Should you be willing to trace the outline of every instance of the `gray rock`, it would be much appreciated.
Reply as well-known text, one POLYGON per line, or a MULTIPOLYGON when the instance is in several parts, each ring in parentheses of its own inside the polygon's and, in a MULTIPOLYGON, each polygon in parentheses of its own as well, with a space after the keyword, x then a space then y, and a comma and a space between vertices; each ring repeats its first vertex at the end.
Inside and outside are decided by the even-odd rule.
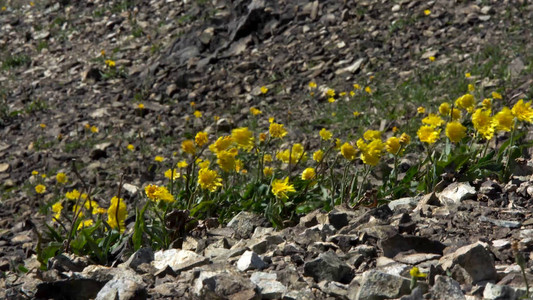
POLYGON ((175 272, 192 269, 192 268, 203 265, 209 262, 209 258, 199 255, 194 252, 186 250, 172 249, 167 250, 163 250, 157 251, 154 255, 154 260, 152 263, 154 267, 160 270, 165 269, 167 265, 171 267, 175 272))
POLYGON ((70 254, 66 253, 62 253, 48 260, 48 270, 54 269, 63 272, 71 271, 76 272, 81 272, 89 263, 88 259, 84 257, 80 257, 70 254))
POLYGON ((267 265, 255 252, 251 251, 245 251, 241 256, 237 262, 237 267, 240 271, 244 271, 253 269, 257 269, 260 270, 266 267, 267 265))
POLYGON ((471 186, 468 182, 464 183, 465 182, 456 182, 447 186, 442 192, 437 194, 437 196, 441 202, 445 205, 457 205, 463 201, 471 198, 475 196, 476 192, 475 188, 471 186))
POLYGON ((318 285, 320 289, 321 290, 325 293, 336 298, 337 299, 346 299, 348 294, 349 285, 333 281, 321 281, 318 285))
POLYGON ((100 291, 97 295, 96 300, 139 300, 147 298, 147 292, 145 288, 144 284, 136 282, 137 281, 127 278, 118 278, 109 281, 105 285, 100 291))
POLYGON ((258 286, 262 299, 278 299, 288 290, 285 286, 277 280, 277 273, 255 272, 251 275, 251 281, 258 286))
POLYGON ((319 255, 319 257, 311 261, 305 263, 304 268, 304 275, 312 277, 317 282, 324 280, 337 281, 343 283, 348 283, 352 280, 353 276, 352 269, 333 252, 326 252, 319 255))
POLYGON ((387 204, 392 211, 395 211, 396 209, 407 208, 415 208, 418 203, 420 199, 421 198, 415 197, 404 197, 406 198, 402 198, 395 200, 392 201, 387 204))
POLYGON ((438 254, 419 253, 411 254, 405 254, 401 253, 394 257, 395 261, 403 263, 412 265, 416 265, 429 260, 438 259, 442 256, 438 254))
POLYGON ((354 299, 355 300, 370 300, 379 299, 398 298, 404 295, 410 294, 410 280, 406 278, 385 273, 375 270, 369 270, 363 274, 363 277, 361 281, 359 290, 354 299))
POLYGON ((493 258, 489 251, 485 248, 488 246, 480 242, 479 242, 462 247, 453 253, 446 255, 439 260, 439 263, 444 270, 452 270, 455 265, 458 265, 466 271, 471 278, 474 284, 480 281, 489 280, 497 280, 497 275, 493 258))
POLYGON ((441 242, 435 241, 429 239, 425 237, 416 236, 404 235, 397 234, 389 238, 382 240, 378 242, 378 246, 380 246, 383 251, 384 256, 391 258, 397 255, 398 253, 411 250, 422 253, 432 253, 442 255, 445 247, 441 242))
POLYGON ((129 259, 122 265, 124 265, 131 268, 135 270, 138 266, 144 263, 150 264, 154 259, 154 254, 153 250, 149 247, 145 248, 142 248, 137 251, 131 255, 129 259))
POLYGON ((516 289, 510 286, 506 285, 499 285, 491 283, 487 283, 483 292, 483 298, 487 300, 515 300, 520 298, 525 295, 525 290, 520 289, 516 289))
POLYGON ((484 216, 480 216, 479 219, 482 222, 489 222, 495 225, 500 227, 511 228, 518 228, 521 226, 521 222, 517 221, 502 220, 490 218, 484 216))
POLYGON ((194 283, 193 290, 194 295, 202 299, 259 299, 258 287, 248 279, 236 273, 227 271, 218 272, 212 271, 202 271, 194 283))
POLYGON ((303 289, 297 290, 293 290, 285 294, 282 299, 285 300, 315 300, 316 298, 310 288, 305 288, 303 289))
POLYGON ((333 225, 337 230, 338 230, 347 225, 348 225, 348 215, 347 213, 343 211, 339 211, 335 209, 328 214, 328 218, 329 224, 333 225))
POLYGON ((466 299, 464 295, 458 282, 447 276, 436 275, 435 282, 433 286, 430 291, 434 299, 450 299, 459 300, 466 299))
POLYGON ((264 217, 248 212, 243 211, 236 215, 226 226, 235 230, 235 234, 237 238, 249 238, 253 233, 255 228, 264 224, 266 220, 264 217))

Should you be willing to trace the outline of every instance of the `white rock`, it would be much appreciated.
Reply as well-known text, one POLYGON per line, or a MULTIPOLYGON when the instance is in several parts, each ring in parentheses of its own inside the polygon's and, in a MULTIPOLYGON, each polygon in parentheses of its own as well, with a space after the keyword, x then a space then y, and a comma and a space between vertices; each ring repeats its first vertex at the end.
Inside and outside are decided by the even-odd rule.
POLYGON ((164 269, 167 265, 171 267, 175 272, 180 271, 191 269, 198 266, 203 265, 209 262, 209 259, 203 256, 199 255, 194 252, 186 250, 174 249, 170 249, 168 250, 162 250, 155 252, 154 257, 153 266, 160 270, 164 269))
POLYGON ((240 258, 237 262, 237 267, 240 271, 244 271, 252 269, 258 269, 260 270, 266 267, 267 264, 255 253, 252 251, 247 251, 242 254, 240 258))

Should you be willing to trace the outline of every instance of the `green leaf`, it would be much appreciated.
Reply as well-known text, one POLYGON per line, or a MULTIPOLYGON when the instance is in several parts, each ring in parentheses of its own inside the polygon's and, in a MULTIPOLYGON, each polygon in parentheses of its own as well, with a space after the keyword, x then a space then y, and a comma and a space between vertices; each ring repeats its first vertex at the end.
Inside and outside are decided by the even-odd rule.
POLYGON ((45 223, 45 225, 47 228, 48 229, 47 234, 51 240, 53 240, 57 242, 62 243, 64 239, 61 236, 54 228, 45 223))
POLYGON ((145 229, 145 225, 144 216, 146 210, 149 204, 149 202, 147 202, 141 210, 141 211, 136 213, 136 221, 134 227, 134 232, 132 238, 133 243, 134 247, 134 251, 136 251, 141 248, 142 240, 142 236, 145 229))

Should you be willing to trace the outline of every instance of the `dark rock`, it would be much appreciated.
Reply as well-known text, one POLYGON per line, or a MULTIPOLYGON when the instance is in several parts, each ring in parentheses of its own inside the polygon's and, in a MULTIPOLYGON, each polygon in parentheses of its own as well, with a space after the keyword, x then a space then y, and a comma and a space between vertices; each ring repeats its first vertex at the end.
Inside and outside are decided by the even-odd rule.
POLYGON ((317 282, 324 280, 337 281, 343 283, 349 283, 352 279, 354 275, 351 268, 344 262, 333 252, 326 252, 319 255, 319 257, 314 260, 305 263, 304 268, 304 275, 313 277, 313 279, 317 282))
POLYGON ((391 258, 401 252, 412 250, 423 253, 432 253, 442 255, 445 248, 445 245, 437 241, 434 241, 424 237, 415 236, 401 235, 398 234, 386 239, 378 242, 378 244, 383 251, 384 255, 391 258))

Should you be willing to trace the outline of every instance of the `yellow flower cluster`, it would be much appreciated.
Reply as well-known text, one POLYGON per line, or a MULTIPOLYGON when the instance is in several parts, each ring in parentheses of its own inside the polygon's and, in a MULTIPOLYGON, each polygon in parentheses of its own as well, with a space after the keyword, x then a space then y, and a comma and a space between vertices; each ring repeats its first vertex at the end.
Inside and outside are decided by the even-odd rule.
POLYGON ((111 203, 107 211, 108 217, 107 222, 112 229, 118 228, 120 233, 123 233, 125 230, 125 220, 127 216, 127 208, 123 198, 119 198, 115 196, 111 199, 111 203))
POLYGON ((168 190, 166 187, 154 185, 150 184, 145 187, 145 193, 147 197, 153 201, 163 201, 169 203, 174 202, 175 200, 173 196, 168 190))

